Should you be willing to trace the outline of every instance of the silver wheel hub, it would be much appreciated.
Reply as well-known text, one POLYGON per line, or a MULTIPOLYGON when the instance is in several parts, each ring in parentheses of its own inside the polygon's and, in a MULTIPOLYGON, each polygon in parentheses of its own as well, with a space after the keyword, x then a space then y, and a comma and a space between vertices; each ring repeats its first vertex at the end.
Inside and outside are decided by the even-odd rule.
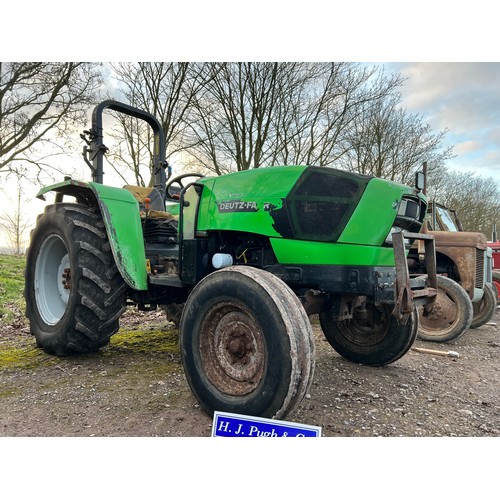
POLYGON ((69 300, 71 285, 71 278, 68 252, 65 244, 59 236, 55 235, 51 235, 44 240, 37 258, 34 281, 34 286, 35 298, 38 311, 44 322, 49 325, 55 325, 60 321, 64 314, 69 300))

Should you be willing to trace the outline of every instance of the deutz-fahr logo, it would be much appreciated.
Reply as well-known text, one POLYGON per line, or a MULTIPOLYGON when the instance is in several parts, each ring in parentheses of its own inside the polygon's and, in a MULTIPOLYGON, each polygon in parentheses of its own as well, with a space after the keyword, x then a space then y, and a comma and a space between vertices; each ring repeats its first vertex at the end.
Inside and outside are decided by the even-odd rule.
POLYGON ((226 201, 218 202, 218 206, 219 212, 258 212, 257 203, 254 201, 250 201, 232 200, 230 201, 226 201))

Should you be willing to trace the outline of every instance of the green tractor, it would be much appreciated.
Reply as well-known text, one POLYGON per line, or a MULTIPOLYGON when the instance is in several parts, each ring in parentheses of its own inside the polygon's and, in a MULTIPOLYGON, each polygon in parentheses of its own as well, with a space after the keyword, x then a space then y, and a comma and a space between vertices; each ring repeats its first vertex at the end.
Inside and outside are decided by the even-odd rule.
POLYGON ((165 157, 164 136, 159 122, 151 114, 117 101, 105 101, 94 108, 91 130, 85 131, 84 156, 92 171, 92 183, 68 179, 40 190, 38 198, 55 191, 55 200, 38 218, 28 250, 25 277, 26 314, 38 346, 57 356, 94 352, 109 343, 127 306, 148 310, 159 308, 182 311, 179 323, 181 357, 187 379, 195 397, 209 414, 220 411, 281 419, 297 407, 310 388, 315 367, 314 342, 309 316, 317 313, 326 339, 341 356, 358 363, 379 367, 398 360, 411 348, 418 331, 417 307, 430 308, 437 293, 433 236, 419 234, 428 204, 420 188, 329 168, 310 166, 276 166, 211 177, 186 174, 172 178, 165 157), (146 121, 153 128, 155 188, 115 187, 103 185, 103 158, 107 149, 103 143, 102 114, 108 108, 146 121), (425 241, 428 275, 409 277, 406 254, 415 240, 425 241))

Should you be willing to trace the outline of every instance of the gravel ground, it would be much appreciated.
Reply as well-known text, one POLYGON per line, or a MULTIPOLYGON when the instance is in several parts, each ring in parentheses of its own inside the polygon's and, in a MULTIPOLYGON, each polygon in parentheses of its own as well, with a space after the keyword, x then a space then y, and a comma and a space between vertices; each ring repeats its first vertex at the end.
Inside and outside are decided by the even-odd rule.
MULTIPOLYGON (((51 357, 35 347, 33 338, 24 327, 3 326, 0 338, 0 436, 153 436, 210 437, 212 420, 197 404, 185 380, 177 344, 178 334, 160 313, 144 313, 132 312, 123 323, 123 330, 113 338, 109 346, 92 355, 60 358, 51 357)), ((500 365, 499 312, 490 324, 466 333, 453 344, 435 344, 417 341, 413 347, 458 353, 458 358, 411 351, 391 365, 375 368, 352 363, 339 356, 324 339, 318 324, 313 320, 316 348, 316 371, 310 393, 298 408, 286 417, 288 421, 320 426, 324 437, 383 436, 416 437, 438 437, 442 436, 477 437, 500 435, 500 403, 499 399, 500 365)))
POLYGON ((178 333, 162 314, 131 312, 109 346, 90 356, 55 358, 36 348, 33 338, 22 325, 0 327, 0 471, 5 498, 68 498, 98 498, 143 499, 163 498, 168 491, 189 492, 189 496, 219 497, 222 491, 238 491, 238 500, 275 497, 296 498, 319 497, 334 490, 350 498, 401 498, 404 491, 427 498, 491 498, 496 490, 498 439, 500 432, 500 365, 499 312, 486 326, 466 332, 455 344, 434 344, 417 341, 414 347, 459 353, 459 358, 409 351, 404 357, 387 367, 373 368, 355 364, 340 357, 323 338, 318 324, 312 321, 316 344, 316 371, 310 394, 287 420, 322 427, 322 436, 352 439, 274 440, 246 440, 242 449, 240 440, 202 439, 211 435, 212 419, 201 410, 190 391, 183 372, 177 344, 178 333))

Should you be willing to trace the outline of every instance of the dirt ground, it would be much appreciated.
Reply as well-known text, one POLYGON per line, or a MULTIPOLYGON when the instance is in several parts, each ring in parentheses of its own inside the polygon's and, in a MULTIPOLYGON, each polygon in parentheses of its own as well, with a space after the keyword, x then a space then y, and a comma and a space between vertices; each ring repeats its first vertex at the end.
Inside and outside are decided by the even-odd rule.
MULTIPOLYGON (((2 326, 0 332, 0 436, 150 436, 207 437, 211 435, 212 419, 199 407, 186 382, 177 345, 178 334, 162 313, 128 313, 121 330, 107 347, 95 354, 75 357, 55 358, 36 348, 34 339, 24 326, 2 326)), ((313 321, 316 346, 316 367, 313 386, 299 408, 287 416, 286 421, 320 426, 324 437, 384 436, 423 437, 458 436, 500 436, 500 348, 499 327, 500 315, 499 310, 488 325, 466 332, 455 344, 439 344, 417 341, 413 347, 458 352, 459 358, 411 351, 390 366, 376 368, 355 364, 340 357, 324 339, 318 324, 313 321)))

